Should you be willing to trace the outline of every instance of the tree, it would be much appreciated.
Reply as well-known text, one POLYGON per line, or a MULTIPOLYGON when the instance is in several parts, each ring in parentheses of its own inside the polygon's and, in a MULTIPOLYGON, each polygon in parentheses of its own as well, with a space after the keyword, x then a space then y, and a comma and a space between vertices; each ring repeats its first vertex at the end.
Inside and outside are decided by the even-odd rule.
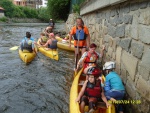
POLYGON ((5 15, 9 17, 13 17, 15 9, 15 7, 11 1, 7 0, 1 0, 0 2, 0 6, 2 6, 5 10, 4 11, 5 15))
POLYGON ((66 20, 68 16, 69 12, 69 8, 70 0, 48 0, 48 12, 53 19, 62 20, 66 20))

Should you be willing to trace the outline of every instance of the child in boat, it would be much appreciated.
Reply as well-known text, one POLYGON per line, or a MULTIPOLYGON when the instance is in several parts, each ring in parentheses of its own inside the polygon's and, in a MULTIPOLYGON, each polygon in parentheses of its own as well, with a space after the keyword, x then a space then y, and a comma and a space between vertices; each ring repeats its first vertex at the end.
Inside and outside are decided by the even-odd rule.
POLYGON ((23 52, 33 52, 37 53, 35 49, 34 41, 31 39, 31 33, 30 32, 26 32, 26 38, 25 36, 21 42, 20 47, 23 52))
POLYGON ((108 109, 109 104, 104 94, 103 88, 101 86, 101 80, 99 78, 100 74, 101 76, 101 71, 97 68, 95 67, 91 67, 93 68, 89 68, 87 72, 88 77, 89 75, 88 80, 85 81, 81 90, 76 100, 76 102, 79 102, 80 104, 80 112, 83 113, 84 113, 84 108, 87 104, 89 107, 89 113, 93 113, 95 108, 98 101, 102 99, 106 104, 106 105, 108 109))
POLYGON ((40 33, 40 37, 39 41, 40 45, 44 45, 48 40, 48 36, 45 36, 47 35, 43 32, 40 33))
POLYGON ((95 66, 96 68, 97 62, 98 59, 103 57, 103 53, 105 49, 105 46, 103 46, 102 51, 100 53, 96 52, 97 45, 93 43, 90 45, 90 46, 88 51, 84 52, 80 59, 79 60, 77 64, 77 69, 75 69, 76 72, 79 68, 81 64, 82 65, 84 69, 84 70, 90 66, 94 66, 93 67, 95 66))
POLYGON ((57 48, 57 41, 54 35, 54 33, 50 33, 49 36, 50 37, 48 41, 46 42, 47 43, 42 46, 47 47, 47 49, 51 49, 56 50, 57 48))

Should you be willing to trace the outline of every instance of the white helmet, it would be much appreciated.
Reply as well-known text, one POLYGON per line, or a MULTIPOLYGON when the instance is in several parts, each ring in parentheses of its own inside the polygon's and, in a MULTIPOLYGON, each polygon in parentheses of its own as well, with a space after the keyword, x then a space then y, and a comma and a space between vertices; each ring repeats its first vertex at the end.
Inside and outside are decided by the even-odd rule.
POLYGON ((115 67, 115 62, 109 61, 110 62, 106 62, 103 67, 103 70, 110 69, 114 69, 115 67))

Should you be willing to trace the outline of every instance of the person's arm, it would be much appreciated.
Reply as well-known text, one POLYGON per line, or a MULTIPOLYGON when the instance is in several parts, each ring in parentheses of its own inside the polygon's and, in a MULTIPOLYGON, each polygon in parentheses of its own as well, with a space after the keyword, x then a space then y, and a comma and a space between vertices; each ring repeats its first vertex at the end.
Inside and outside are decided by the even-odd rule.
POLYGON ((88 34, 87 37, 86 42, 87 40, 87 48, 89 48, 90 44, 90 34, 88 34))
POLYGON ((77 69, 75 70, 78 70, 80 66, 83 62, 86 56, 87 56, 87 52, 84 52, 80 59, 79 60, 77 64, 77 69))
POLYGON ((79 102, 80 102, 80 100, 84 93, 87 85, 88 80, 87 79, 84 83, 82 88, 76 100, 74 101, 79 102))
POLYGON ((104 54, 105 46, 103 46, 101 51, 100 54, 101 59, 102 58, 104 54))
POLYGON ((72 35, 70 33, 69 38, 69 46, 71 46, 72 35))
POLYGON ((107 100, 104 94, 104 92, 102 88, 101 97, 102 99, 106 104, 107 109, 110 105, 107 100))
POLYGON ((47 47, 49 43, 50 45, 51 43, 51 39, 50 39, 46 42, 47 43, 41 46, 47 47))

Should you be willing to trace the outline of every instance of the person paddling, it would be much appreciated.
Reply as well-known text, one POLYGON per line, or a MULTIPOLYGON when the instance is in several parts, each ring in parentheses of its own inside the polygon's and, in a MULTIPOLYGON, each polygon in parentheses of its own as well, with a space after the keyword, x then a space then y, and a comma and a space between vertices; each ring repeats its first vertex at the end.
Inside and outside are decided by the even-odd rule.
POLYGON ((30 32, 26 32, 26 38, 25 36, 21 42, 20 47, 23 52, 35 52, 37 55, 37 51, 35 49, 34 42, 31 38, 31 33, 30 32))
POLYGON ((46 42, 47 43, 42 46, 47 47, 47 49, 51 49, 56 50, 57 48, 57 41, 54 35, 54 33, 50 33, 49 36, 50 37, 48 41, 46 42))

